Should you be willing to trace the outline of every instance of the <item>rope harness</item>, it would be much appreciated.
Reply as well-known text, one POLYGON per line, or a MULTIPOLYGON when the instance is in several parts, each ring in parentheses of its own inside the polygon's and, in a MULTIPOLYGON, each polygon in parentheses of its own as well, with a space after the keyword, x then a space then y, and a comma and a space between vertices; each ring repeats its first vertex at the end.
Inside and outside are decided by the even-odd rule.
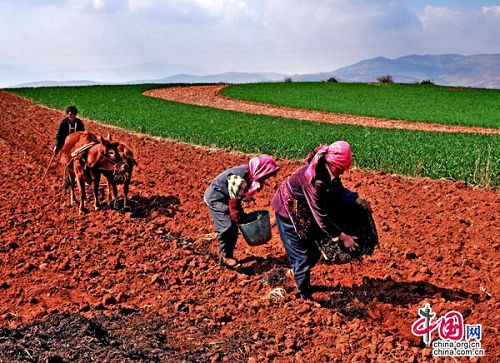
MULTIPOLYGON (((88 166, 86 158, 88 151, 94 146, 100 144, 97 142, 91 142, 80 147, 71 153, 71 158, 65 167, 63 175, 63 180, 67 180, 67 173, 68 169, 76 159, 80 159, 84 165, 84 170, 87 170, 88 166)), ((113 164, 113 169, 100 169, 103 171, 109 172, 113 171, 113 177, 119 173, 119 167, 126 162, 119 163, 115 161, 103 154, 100 156, 113 164)))
POLYGON ((76 158, 78 155, 89 149, 93 146, 97 144, 97 142, 92 142, 87 144, 86 144, 77 149, 71 153, 72 159, 76 158))

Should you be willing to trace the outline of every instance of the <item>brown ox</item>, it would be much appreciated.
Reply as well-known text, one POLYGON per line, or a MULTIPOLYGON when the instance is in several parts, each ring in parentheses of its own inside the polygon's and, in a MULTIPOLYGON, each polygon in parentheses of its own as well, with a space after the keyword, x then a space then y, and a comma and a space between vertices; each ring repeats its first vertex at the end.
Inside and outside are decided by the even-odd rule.
POLYGON ((65 184, 71 186, 70 197, 70 206, 74 205, 75 199, 75 180, 78 185, 80 193, 80 200, 79 213, 87 212, 84 205, 86 197, 85 183, 93 184, 94 206, 97 211, 99 208, 99 201, 98 196, 99 182, 101 173, 108 173, 113 178, 117 180, 122 180, 128 166, 123 161, 117 149, 118 143, 111 142, 94 134, 86 132, 75 132, 68 136, 62 149, 60 158, 61 162, 65 167, 64 172, 64 178, 65 184))
MULTIPOLYGON (((134 155, 132 149, 125 144, 118 141, 117 150, 120 155, 122 159, 126 164, 127 168, 126 172, 122 174, 123 178, 121 179, 114 178, 108 173, 103 173, 107 180, 108 188, 108 202, 110 205, 113 201, 113 207, 116 209, 118 206, 118 195, 117 184, 123 184, 123 191, 124 199, 123 208, 127 208, 128 193, 134 166, 138 165, 137 161, 134 159, 134 155)), ((108 132, 108 141, 112 142, 112 136, 108 132)))

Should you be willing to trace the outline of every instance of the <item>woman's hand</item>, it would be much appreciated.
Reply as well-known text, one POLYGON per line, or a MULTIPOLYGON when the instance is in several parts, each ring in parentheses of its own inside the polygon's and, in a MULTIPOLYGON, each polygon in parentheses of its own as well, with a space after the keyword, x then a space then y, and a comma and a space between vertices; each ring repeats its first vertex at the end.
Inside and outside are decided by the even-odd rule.
POLYGON ((339 237, 342 242, 346 248, 350 251, 355 251, 357 246, 358 248, 359 246, 355 241, 356 238, 357 240, 357 237, 348 235, 342 232, 339 237))

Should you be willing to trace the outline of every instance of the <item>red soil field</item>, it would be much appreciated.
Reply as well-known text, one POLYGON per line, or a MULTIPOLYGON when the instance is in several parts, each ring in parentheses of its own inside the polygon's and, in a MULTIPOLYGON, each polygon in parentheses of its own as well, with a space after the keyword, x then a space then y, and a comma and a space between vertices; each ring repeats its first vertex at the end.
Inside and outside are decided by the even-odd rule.
MULTIPOLYGON (((293 285, 286 280, 282 285, 287 293, 283 299, 272 301, 267 296, 271 286, 263 280, 288 264, 275 225, 272 240, 265 246, 250 247, 239 237, 236 256, 244 265, 237 271, 222 269, 216 262, 217 246, 210 217, 201 197, 207 185, 223 169, 249 161, 249 155, 160 140, 143 135, 135 135, 84 119, 87 130, 105 136, 110 130, 114 138, 131 146, 138 161, 130 191, 132 211, 116 211, 108 208, 79 216, 77 207, 68 208, 69 192, 63 189, 61 165, 53 166, 43 184, 39 184, 50 157, 57 124, 65 115, 4 92, 0 94, 0 329, 0 361, 90 361, 133 361, 286 362, 370 361, 421 362, 432 360, 432 350, 410 332, 419 308, 428 302, 438 317, 453 309, 462 313, 467 324, 482 324, 482 345, 486 354, 482 361, 491 362, 500 360, 499 338, 500 196, 496 191, 470 188, 465 183, 405 177, 354 169, 343 177, 344 184, 371 202, 380 238, 380 247, 360 264, 331 266, 320 263, 313 271, 314 297, 322 306, 295 298, 293 285), (72 339, 69 344, 41 343, 63 320, 72 339), (106 350, 94 344, 110 343, 106 350)), ((246 210, 267 209, 278 184, 300 164, 281 160, 282 169, 276 179, 257 194, 255 202, 246 206, 246 210)))

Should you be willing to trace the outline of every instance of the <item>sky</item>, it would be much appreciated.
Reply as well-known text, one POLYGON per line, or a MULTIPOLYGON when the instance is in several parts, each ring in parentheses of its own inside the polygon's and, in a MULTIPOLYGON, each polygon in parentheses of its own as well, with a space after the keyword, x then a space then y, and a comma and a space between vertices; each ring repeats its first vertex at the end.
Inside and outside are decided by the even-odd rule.
MULTIPOLYGON (((333 70, 367 59, 380 56, 392 58, 413 54, 500 54, 500 1, 348 0, 10 0, 0 0, 0 76, 12 83, 21 78, 33 80, 45 77, 61 75, 75 79, 88 76, 90 71, 112 69, 146 63, 167 65, 157 72, 190 72, 194 74, 211 74, 231 71, 246 72, 275 72, 289 74, 310 73, 333 70)), ((97 75, 105 82, 106 71, 97 75)), ((137 72, 142 68, 137 66, 129 72, 137 72)))

